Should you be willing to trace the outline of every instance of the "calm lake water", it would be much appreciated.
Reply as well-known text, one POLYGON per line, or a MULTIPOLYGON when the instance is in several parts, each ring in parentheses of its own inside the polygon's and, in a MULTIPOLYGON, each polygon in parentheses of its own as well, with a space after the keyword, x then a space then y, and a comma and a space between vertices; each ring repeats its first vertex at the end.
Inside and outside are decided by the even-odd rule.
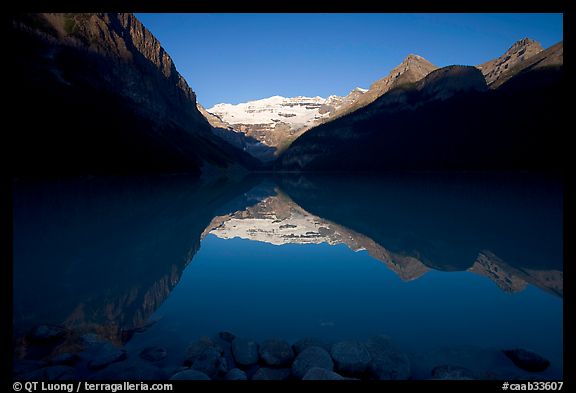
POLYGON ((222 180, 201 184, 182 175, 153 178, 95 178, 48 182, 14 182, 14 356, 32 357, 20 338, 37 324, 61 324, 81 334, 92 332, 118 344, 123 343, 129 355, 155 344, 169 351, 163 367, 178 367, 190 342, 225 330, 257 341, 276 336, 292 342, 310 336, 328 340, 363 339, 384 333, 411 356, 414 378, 426 378, 427 367, 450 362, 489 369, 493 376, 522 375, 506 357, 494 355, 503 349, 519 347, 533 350, 552 361, 543 378, 562 378, 563 337, 562 190, 559 179, 526 174, 429 174, 370 176, 257 176, 234 182, 222 180))

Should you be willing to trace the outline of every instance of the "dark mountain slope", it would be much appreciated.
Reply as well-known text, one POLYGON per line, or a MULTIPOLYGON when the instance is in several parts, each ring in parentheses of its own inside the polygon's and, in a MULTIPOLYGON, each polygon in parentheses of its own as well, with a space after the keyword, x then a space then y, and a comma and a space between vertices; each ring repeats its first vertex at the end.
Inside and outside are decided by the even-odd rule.
POLYGON ((3 145, 11 157, 8 163, 12 174, 125 173, 159 171, 185 171, 199 173, 204 165, 226 168, 255 165, 255 161, 239 150, 228 145, 210 133, 208 123, 197 110, 195 95, 177 71, 171 59, 150 32, 132 14, 25 14, 10 18, 7 67, 9 107, 8 116, 12 129, 3 135, 3 145))
POLYGON ((418 83, 404 85, 390 91, 369 105, 344 117, 318 127, 299 138, 277 161, 276 168, 283 170, 342 171, 373 171, 407 169, 460 170, 519 169, 558 170, 564 165, 564 144, 562 133, 565 103, 562 84, 562 64, 556 66, 534 67, 511 78, 498 90, 488 91, 481 72, 473 67, 452 66, 434 71, 418 83))

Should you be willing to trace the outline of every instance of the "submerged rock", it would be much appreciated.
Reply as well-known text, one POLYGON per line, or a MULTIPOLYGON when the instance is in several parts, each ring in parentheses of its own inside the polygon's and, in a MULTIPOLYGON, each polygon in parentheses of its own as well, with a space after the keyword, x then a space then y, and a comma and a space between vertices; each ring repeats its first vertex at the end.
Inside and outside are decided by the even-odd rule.
POLYGON ((285 380, 289 378, 291 373, 290 369, 284 368, 261 368, 256 371, 257 372, 253 375, 252 380, 285 380))
POLYGON ((170 380, 210 380, 210 377, 209 377, 205 374, 199 371, 195 370, 184 370, 186 371, 182 371, 178 372, 171 377, 170 380))
POLYGON ((194 342, 187 348, 186 353, 186 358, 184 361, 184 365, 191 366, 203 353, 209 349, 213 349, 221 353, 223 350, 208 337, 201 337, 200 339, 194 342))
POLYGON ((256 342, 237 337, 233 340, 232 345, 232 352, 235 360, 238 365, 243 366, 249 366, 257 363, 259 358, 258 348, 258 344, 256 342))
POLYGON ((262 342, 259 347, 259 354, 264 364, 275 367, 289 366, 293 359, 294 355, 292 348, 286 341, 277 339, 270 339, 262 342))
POLYGON ((546 370, 550 365, 550 361, 536 353, 535 352, 519 348, 515 349, 507 350, 502 351, 516 366, 524 370, 532 372, 540 372, 546 370))
POLYGON ((27 337, 29 340, 31 342, 39 344, 49 344, 64 340, 68 333, 68 330, 60 326, 52 325, 39 325, 30 332, 27 337))
POLYGON ((301 380, 309 370, 313 368, 319 368, 331 371, 333 370, 334 364, 330 354, 323 348, 313 346, 305 349, 298 355, 292 365, 291 371, 292 371, 293 376, 301 380))
POLYGON ((331 353, 332 358, 334 361, 336 370, 346 374, 353 375, 361 374, 366 371, 371 360, 371 357, 364 344, 357 341, 344 341, 336 343, 332 346, 331 353))
POLYGON ((126 351, 122 349, 116 347, 110 343, 106 342, 93 346, 89 352, 84 352, 84 357, 89 358, 88 365, 89 368, 95 370, 102 369, 110 364, 124 360, 127 356, 126 351))
POLYGON ((148 361, 153 362, 159 361, 165 359, 167 355, 167 353, 166 349, 158 346, 151 346, 153 347, 148 347, 144 349, 139 353, 139 357, 143 359, 148 361))
POLYGON ((218 333, 219 338, 225 341, 225 342, 232 343, 232 341, 237 337, 232 333, 227 331, 223 331, 218 333))
POLYGON ((219 372, 220 360, 220 353, 213 348, 209 348, 199 356, 198 356, 192 365, 191 369, 199 371, 209 376, 209 377, 213 377, 219 372))
POLYGON ((13 367, 13 374, 16 375, 30 372, 47 366, 48 364, 47 362, 39 360, 28 360, 24 359, 22 360, 15 360, 13 367))
POLYGON ((141 360, 137 361, 129 361, 114 363, 103 369, 89 376, 87 379, 92 380, 128 380, 132 381, 145 380, 165 380, 170 376, 166 371, 147 362, 141 360))
POLYGON ((248 378, 245 372, 237 368, 233 368, 224 376, 225 380, 247 380, 248 378))
POLYGON ((302 379, 305 380, 344 380, 347 379, 338 374, 330 370, 318 367, 313 367, 308 370, 302 379))
POLYGON ((89 348, 93 346, 102 344, 103 343, 107 341, 103 339, 97 335, 93 333, 89 333, 82 335, 80 338, 80 342, 85 348, 89 348))
POLYGON ((73 365, 80 361, 80 357, 78 354, 74 353, 61 353, 50 358, 50 363, 54 365, 73 365))
POLYGON ((471 380, 476 379, 472 371, 466 368, 458 366, 448 365, 441 365, 434 368, 431 373, 434 379, 449 380, 471 380))
POLYGON ((57 366, 53 366, 37 369, 33 371, 18 375, 18 379, 23 380, 77 380, 76 371, 73 367, 60 365, 57 366))
POLYGON ((378 380, 407 380, 410 376, 410 362, 408 356, 394 346, 389 337, 382 335, 371 337, 367 342, 366 347, 371 358, 368 369, 371 375, 378 380))
POLYGON ((297 355, 307 348, 314 346, 315 347, 319 347, 324 349, 328 352, 330 352, 331 347, 330 343, 321 339, 312 337, 309 337, 298 340, 292 346, 293 351, 297 355))

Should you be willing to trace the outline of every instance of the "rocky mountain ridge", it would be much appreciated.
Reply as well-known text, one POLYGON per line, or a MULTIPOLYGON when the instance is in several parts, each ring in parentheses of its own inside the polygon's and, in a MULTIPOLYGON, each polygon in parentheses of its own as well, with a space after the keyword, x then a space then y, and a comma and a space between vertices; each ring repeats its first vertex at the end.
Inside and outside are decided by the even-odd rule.
POLYGON ((287 147, 291 142, 310 129, 330 121, 367 105, 392 89, 403 84, 416 82, 438 68, 420 56, 411 53, 385 77, 373 83, 368 90, 357 87, 346 96, 331 95, 327 98, 317 97, 297 97, 289 98, 278 96, 237 104, 219 104, 207 109, 203 113, 213 127, 216 134, 264 161, 270 161, 287 147), (248 137, 243 139, 242 134, 248 137))
POLYGON ((181 171, 200 173, 207 166, 226 170, 257 165, 257 160, 213 135, 209 124, 196 108, 196 95, 178 72, 172 60, 156 38, 134 15, 126 13, 40 13, 13 15, 9 25, 10 39, 8 43, 11 55, 6 64, 10 75, 7 92, 11 97, 8 114, 18 120, 23 132, 6 135, 12 159, 11 166, 20 174, 47 172, 54 174, 64 173, 85 174, 181 171))
POLYGON ((514 43, 502 56, 479 65, 476 67, 481 71, 485 77, 487 84, 495 87, 502 84, 507 78, 502 75, 507 73, 507 71, 524 62, 531 57, 543 51, 544 50, 540 44, 540 43, 528 38, 524 38, 514 43))
POLYGON ((274 159, 278 152, 307 130, 327 120, 337 111, 350 105, 367 91, 357 87, 344 97, 333 95, 326 98, 318 97, 289 97, 275 96, 263 99, 237 104, 219 104, 207 109, 199 109, 214 128, 214 133, 263 161, 269 161, 274 159))
POLYGON ((514 45, 509 52, 517 55, 507 68, 482 69, 470 66, 450 66, 434 70, 418 82, 402 84, 388 91, 370 104, 348 114, 314 128, 297 139, 277 160, 275 167, 284 170, 355 170, 372 171, 398 169, 426 169, 547 168, 558 167, 564 156, 557 153, 560 148, 554 138, 541 139, 539 128, 561 129, 559 124, 551 126, 564 104, 558 91, 561 87, 561 72, 563 64, 563 44, 559 43, 527 58, 528 48, 538 48, 534 43, 524 50, 522 44, 514 45), (532 121, 518 119, 514 114, 520 111, 536 115, 532 121), (489 87, 486 82, 486 75, 482 71, 497 76, 489 87), (521 147, 515 146, 517 140, 522 140, 521 147), (340 160, 345 156, 347 161, 340 160))

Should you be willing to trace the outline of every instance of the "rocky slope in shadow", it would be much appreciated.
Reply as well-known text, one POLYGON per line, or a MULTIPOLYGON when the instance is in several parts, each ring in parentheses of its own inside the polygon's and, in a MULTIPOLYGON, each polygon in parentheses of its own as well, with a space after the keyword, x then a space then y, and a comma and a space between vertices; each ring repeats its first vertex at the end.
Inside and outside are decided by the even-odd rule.
POLYGON ((9 17, 9 31, 7 68, 9 105, 8 118, 15 128, 3 136, 4 153, 10 153, 9 166, 14 174, 70 173, 75 174, 126 173, 160 171, 185 171, 198 174, 205 165, 225 169, 257 166, 256 160, 213 135, 207 122, 196 108, 196 96, 179 73, 171 59, 155 37, 131 14, 20 14, 9 17))
POLYGON ((499 80, 508 80, 496 89, 490 91, 482 74, 476 67, 450 66, 432 72, 419 82, 401 85, 389 91, 369 105, 340 118, 310 130, 293 143, 277 160, 276 168, 280 170, 339 171, 373 171, 407 169, 461 170, 518 169, 559 170, 565 162, 565 144, 562 139, 562 132, 566 102, 563 96, 561 44, 560 43, 524 61, 520 70, 513 66, 509 71, 515 74, 510 77, 501 74, 499 80), (539 66, 526 67, 537 57, 539 66))

